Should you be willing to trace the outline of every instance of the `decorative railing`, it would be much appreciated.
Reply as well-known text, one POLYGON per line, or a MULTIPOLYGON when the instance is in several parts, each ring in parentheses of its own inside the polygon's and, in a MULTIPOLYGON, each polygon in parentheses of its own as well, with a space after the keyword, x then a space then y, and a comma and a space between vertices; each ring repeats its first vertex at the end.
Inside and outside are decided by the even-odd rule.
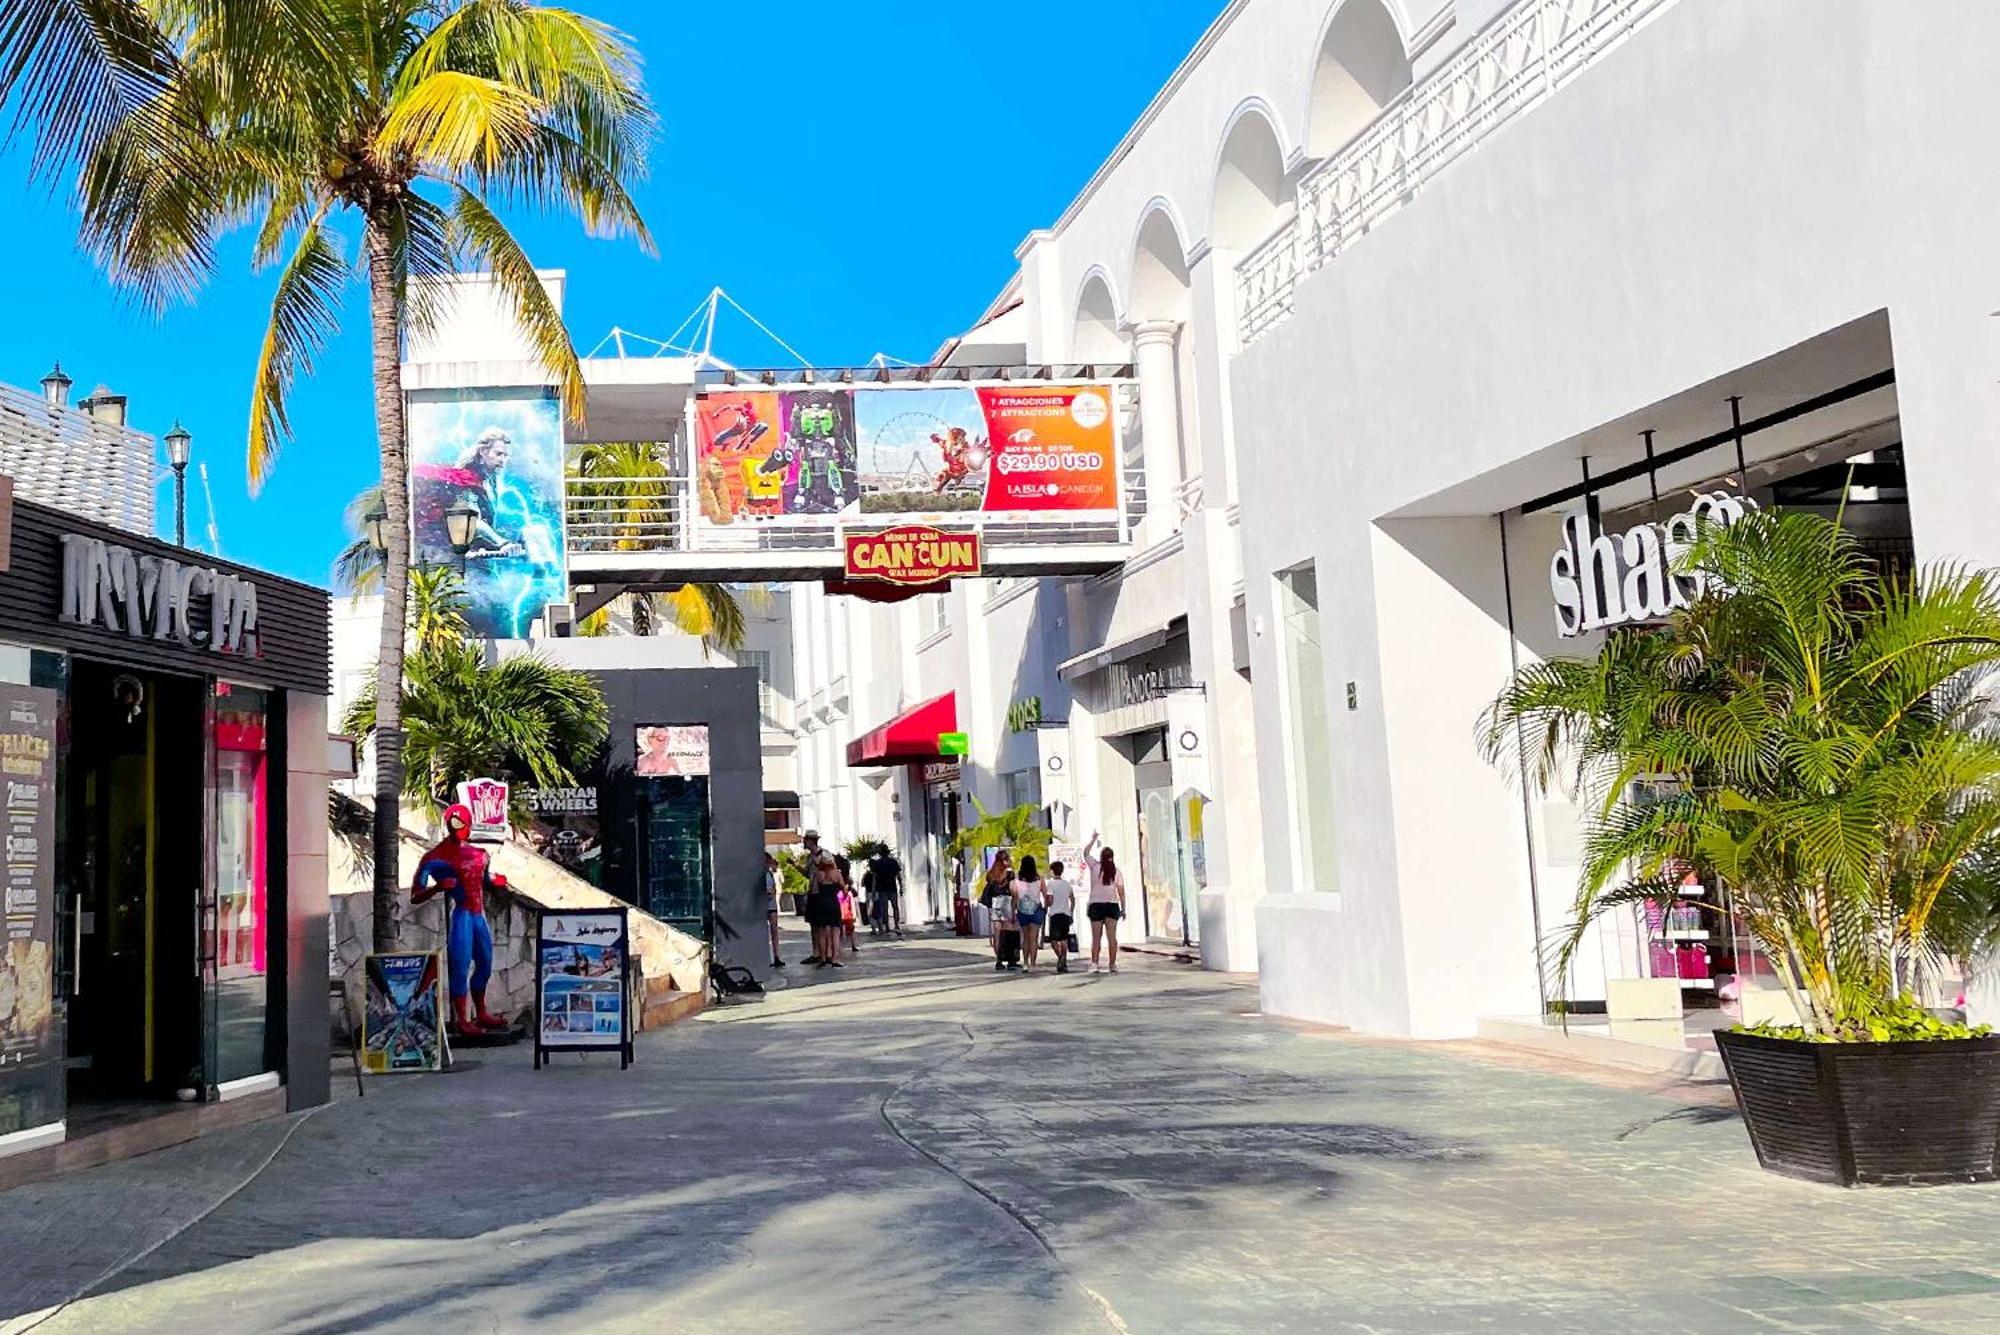
POLYGON ((1290 315, 1299 279, 1324 264, 1405 203, 1444 168, 1518 114, 1538 104, 1621 41, 1645 19, 1674 0, 1523 0, 1483 29, 1442 67, 1395 98, 1360 136, 1311 171, 1300 183, 1296 216, 1238 264, 1237 290, 1241 343, 1246 346, 1290 315))
POLYGON ((1179 520, 1184 525, 1192 520, 1203 508, 1205 487, 1203 475, 1197 474, 1181 482, 1176 490, 1177 507, 1179 520))

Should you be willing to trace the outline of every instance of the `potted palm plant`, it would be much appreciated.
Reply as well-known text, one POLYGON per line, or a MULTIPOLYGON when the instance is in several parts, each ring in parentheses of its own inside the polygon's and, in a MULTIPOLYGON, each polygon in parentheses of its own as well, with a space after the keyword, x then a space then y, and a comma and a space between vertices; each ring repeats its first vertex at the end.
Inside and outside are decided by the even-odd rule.
POLYGON ((1689 604, 1664 625, 1613 632, 1594 656, 1524 664, 1480 720, 1485 754, 1543 792, 1559 782, 1587 795, 1584 862, 1571 924, 1550 944, 1559 979, 1593 921, 1653 900, 1668 900, 1689 867, 1726 884, 1739 919, 1772 964, 1801 1022, 1719 1032, 1718 1044, 1759 1162, 1772 1171, 1846 1185, 1989 1181, 2000 1175, 2000 1040, 1938 1011, 1944 966, 1973 952, 1993 922, 2000 848, 2000 743, 1986 679, 2000 659, 2000 588, 1993 573, 1938 566, 1901 581, 1885 581, 1839 525, 1808 513, 1754 513, 1728 527, 1705 526, 1674 570, 1689 604), (1664 779, 1662 799, 1643 804, 1623 800, 1634 782, 1664 779))

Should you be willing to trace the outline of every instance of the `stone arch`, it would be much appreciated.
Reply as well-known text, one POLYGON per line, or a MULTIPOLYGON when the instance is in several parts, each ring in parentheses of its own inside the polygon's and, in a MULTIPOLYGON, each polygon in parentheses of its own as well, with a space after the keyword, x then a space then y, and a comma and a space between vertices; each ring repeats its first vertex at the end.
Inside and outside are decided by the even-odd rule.
POLYGON ((1170 203, 1155 197, 1143 211, 1135 237, 1129 291, 1128 319, 1134 323, 1159 320, 1186 321, 1191 306, 1189 271, 1184 232, 1170 203))
POLYGON ((1126 339, 1121 332, 1117 302, 1109 276, 1101 266, 1093 264, 1086 274, 1076 301, 1071 342, 1071 357, 1074 362, 1093 364, 1117 364, 1129 361, 1130 355, 1126 339))
POLYGON ((1254 98, 1239 107, 1226 128, 1213 176, 1209 239, 1212 246, 1235 250, 1249 249, 1269 235, 1288 213, 1294 198, 1294 184, 1287 174, 1285 149, 1269 108, 1254 98))
POLYGON ((1412 71, 1398 23, 1382 0, 1338 0, 1328 19, 1315 59, 1306 124, 1305 153, 1319 159, 1338 151, 1377 118, 1383 107, 1412 83, 1412 71))

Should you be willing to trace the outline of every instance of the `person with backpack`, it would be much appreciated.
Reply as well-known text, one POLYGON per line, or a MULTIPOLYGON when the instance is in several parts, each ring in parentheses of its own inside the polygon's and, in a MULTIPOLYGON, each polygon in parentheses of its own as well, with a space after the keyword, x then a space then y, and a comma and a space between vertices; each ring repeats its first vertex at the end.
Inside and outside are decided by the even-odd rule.
POLYGON ((1013 872, 1010 854, 1004 849, 997 852, 993 863, 987 870, 979 902, 988 909, 996 972, 1019 969, 1020 932, 1014 915, 1013 872))
POLYGON ((1011 887, 1015 900, 1016 921, 1019 925, 1027 973, 1039 972, 1038 959, 1043 925, 1047 916, 1047 896, 1044 882, 1039 875, 1036 860, 1032 855, 1023 855, 1019 872, 1011 887))

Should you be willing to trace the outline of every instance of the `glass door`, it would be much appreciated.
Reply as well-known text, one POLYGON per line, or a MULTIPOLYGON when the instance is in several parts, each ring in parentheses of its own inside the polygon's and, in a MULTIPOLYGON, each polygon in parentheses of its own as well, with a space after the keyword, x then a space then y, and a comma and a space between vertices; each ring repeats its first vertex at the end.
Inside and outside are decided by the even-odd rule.
MULTIPOLYGON (((709 781, 705 776, 642 778, 639 808, 641 871, 639 905, 649 914, 703 940, 712 939, 712 873, 710 847, 709 781)), ((743 924, 729 924, 734 931, 747 930, 743 924)))
POLYGON ((220 681, 214 685, 208 722, 211 769, 209 812, 213 834, 203 911, 203 959, 209 1064, 216 1085, 255 1076, 270 1069, 268 1034, 269 799, 268 692, 220 681))

